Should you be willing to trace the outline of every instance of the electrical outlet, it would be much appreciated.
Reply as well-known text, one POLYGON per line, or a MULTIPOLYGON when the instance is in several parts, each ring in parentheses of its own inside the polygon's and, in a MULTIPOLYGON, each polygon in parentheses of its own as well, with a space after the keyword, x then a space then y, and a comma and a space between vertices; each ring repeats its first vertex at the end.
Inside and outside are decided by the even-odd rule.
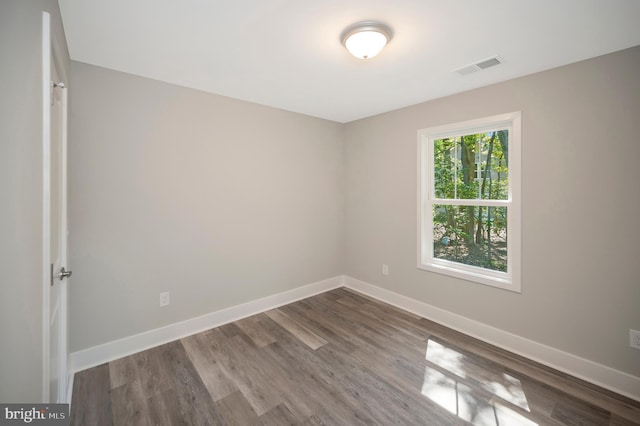
POLYGON ((630 345, 631 347, 636 349, 640 349, 640 331, 630 329, 630 345))
POLYGON ((383 264, 382 267, 382 274, 386 276, 389 275, 389 266, 387 264, 383 264))
POLYGON ((162 292, 164 293, 160 293, 160 307, 163 307, 169 305, 170 301, 170 293, 168 292, 162 292))

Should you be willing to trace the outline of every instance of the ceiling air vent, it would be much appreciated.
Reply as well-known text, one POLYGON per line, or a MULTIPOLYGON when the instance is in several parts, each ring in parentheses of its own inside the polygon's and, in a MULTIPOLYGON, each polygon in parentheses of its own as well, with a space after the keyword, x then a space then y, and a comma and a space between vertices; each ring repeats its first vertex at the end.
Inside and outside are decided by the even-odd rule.
POLYGON ((496 56, 480 61, 470 65, 466 65, 454 71, 463 76, 498 65, 502 63, 496 56))

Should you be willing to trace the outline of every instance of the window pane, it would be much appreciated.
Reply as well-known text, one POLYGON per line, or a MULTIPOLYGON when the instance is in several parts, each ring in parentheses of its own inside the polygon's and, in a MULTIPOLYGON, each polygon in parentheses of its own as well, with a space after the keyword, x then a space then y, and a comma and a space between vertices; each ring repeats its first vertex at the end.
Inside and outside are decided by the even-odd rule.
POLYGON ((453 138, 434 139, 434 185, 436 198, 453 199, 487 199, 506 200, 508 196, 508 143, 509 133, 507 129, 482 133, 465 135, 453 138))
POLYGON ((433 240, 434 258, 446 260, 503 272, 507 272, 507 207, 456 206, 446 205, 433 205, 433 240))

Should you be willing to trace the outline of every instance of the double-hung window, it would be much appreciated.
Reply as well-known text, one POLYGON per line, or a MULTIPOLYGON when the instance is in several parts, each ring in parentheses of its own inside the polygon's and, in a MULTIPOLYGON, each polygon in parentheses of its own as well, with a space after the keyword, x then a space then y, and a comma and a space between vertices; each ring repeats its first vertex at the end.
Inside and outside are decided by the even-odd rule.
POLYGON ((520 167, 521 121, 520 111, 458 123, 418 130, 419 177, 418 188, 418 268, 514 291, 520 292, 520 167))

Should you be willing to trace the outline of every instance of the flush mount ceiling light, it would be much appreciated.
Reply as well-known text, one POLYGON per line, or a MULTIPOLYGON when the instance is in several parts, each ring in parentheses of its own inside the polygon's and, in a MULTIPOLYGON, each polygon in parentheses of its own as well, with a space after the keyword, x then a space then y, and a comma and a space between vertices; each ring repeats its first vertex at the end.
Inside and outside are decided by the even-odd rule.
POLYGON ((377 55, 391 39, 391 29, 385 25, 378 22, 366 21, 357 23, 347 28, 343 33, 342 38, 342 42, 349 52, 355 57, 363 59, 370 59, 377 55))

